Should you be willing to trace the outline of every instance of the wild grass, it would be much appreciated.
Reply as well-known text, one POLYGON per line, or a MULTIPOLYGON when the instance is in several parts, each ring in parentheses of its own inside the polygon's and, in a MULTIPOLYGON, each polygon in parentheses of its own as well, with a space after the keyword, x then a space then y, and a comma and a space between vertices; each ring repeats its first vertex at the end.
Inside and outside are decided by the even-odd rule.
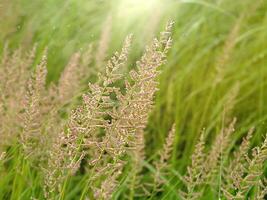
POLYGON ((266 14, 267 4, 263 1, 252 2, 248 0, 234 2, 229 0, 215 1, 169 1, 165 3, 157 2, 151 10, 144 6, 135 10, 125 9, 127 2, 112 1, 99 4, 94 1, 85 2, 80 1, 34 2, 30 5, 28 0, 16 1, 2 1, 0 7, 1 40, 0 89, 1 94, 0 109, 0 199, 266 199, 266 110, 264 103, 267 97, 265 92, 266 86, 266 14), (161 24, 170 18, 175 19, 175 24, 170 23, 164 28, 161 24), (158 30, 165 30, 158 34, 158 30), (111 12, 104 14, 106 10, 111 12))

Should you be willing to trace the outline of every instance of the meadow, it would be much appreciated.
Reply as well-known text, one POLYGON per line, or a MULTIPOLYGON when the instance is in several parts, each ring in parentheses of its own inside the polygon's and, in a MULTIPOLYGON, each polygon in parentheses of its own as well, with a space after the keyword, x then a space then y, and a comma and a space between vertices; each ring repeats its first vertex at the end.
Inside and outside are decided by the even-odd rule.
POLYGON ((267 199, 267 106, 267 1, 263 0, 122 0, 48 0, 44 1, 16 0, 0 0, 0 199, 6 200, 51 199, 69 200, 148 199, 228 200, 259 199, 267 199))

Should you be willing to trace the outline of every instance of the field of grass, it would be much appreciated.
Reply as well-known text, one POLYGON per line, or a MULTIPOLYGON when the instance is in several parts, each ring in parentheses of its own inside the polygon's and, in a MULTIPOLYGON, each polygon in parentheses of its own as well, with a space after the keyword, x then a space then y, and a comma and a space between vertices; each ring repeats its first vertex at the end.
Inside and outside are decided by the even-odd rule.
MULTIPOLYGON (((158 90, 155 94, 154 105, 150 111, 144 133, 145 145, 144 153, 145 158, 142 162, 140 184, 144 182, 151 183, 157 169, 154 162, 158 157, 158 153, 163 147, 168 133, 175 123, 175 131, 166 170, 168 175, 161 174, 160 190, 152 189, 147 196, 141 188, 128 187, 132 166, 128 162, 122 171, 123 175, 113 192, 112 199, 182 199, 179 191, 188 191, 181 178, 191 164, 191 156, 197 146, 201 133, 206 143, 204 152, 208 155, 216 143, 216 137, 226 129, 236 117, 235 130, 231 135, 226 148, 226 166, 234 156, 233 151, 237 150, 249 129, 254 128, 249 149, 261 145, 265 138, 267 129, 267 0, 115 0, 35 0, 0 0, 0 54, 3 58, 5 44, 12 51, 19 48, 26 52, 36 45, 37 49, 32 69, 40 62, 45 48, 47 48, 47 70, 46 87, 60 83, 60 75, 72 55, 76 52, 86 53, 91 47, 91 61, 86 70, 87 74, 76 95, 70 99, 75 103, 66 102, 60 112, 63 123, 67 123, 70 112, 66 107, 73 109, 81 102, 80 97, 86 90, 87 82, 96 82, 96 73, 104 71, 107 62, 114 52, 120 50, 127 35, 132 34, 132 42, 127 62, 120 72, 128 78, 129 71, 136 68, 135 64, 143 54, 145 47, 153 42, 153 37, 158 37, 168 21, 175 21, 172 30, 172 45, 168 52, 166 62, 160 66, 161 73, 156 79, 159 83, 158 90)), ((34 161, 25 159, 18 144, 13 143, 0 148, 7 153, 7 158, 0 165, 0 199, 44 199, 42 174, 34 161)), ((88 180, 92 174, 86 172, 86 159, 83 158, 81 166, 74 176, 68 176, 59 194, 52 195, 51 199, 96 199, 93 189, 88 186, 88 180)), ((218 156, 220 171, 209 187, 196 188, 203 193, 202 197, 193 197, 187 195, 185 199, 232 199, 224 196, 221 190, 224 159, 218 156)), ((233 199, 261 199, 256 197, 257 186, 252 185, 245 196, 233 199)), ((261 177, 267 177, 266 163, 267 149, 263 144, 262 151, 266 154, 262 157, 261 177)), ((6 131, 3 119, 7 116, 1 115, 1 129, 6 131)), ((123 88, 123 84, 120 80, 114 85, 123 88)), ((0 74, 3 83, 5 74, 0 74)), ((113 188, 112 183, 105 186, 113 188)), ((103 196, 98 199, 109 199, 103 196)), ((253 154, 249 151, 249 158, 253 154)), ((2 130, 0 134, 5 134, 2 130)), ((127 157, 122 160, 127 161, 127 157)))

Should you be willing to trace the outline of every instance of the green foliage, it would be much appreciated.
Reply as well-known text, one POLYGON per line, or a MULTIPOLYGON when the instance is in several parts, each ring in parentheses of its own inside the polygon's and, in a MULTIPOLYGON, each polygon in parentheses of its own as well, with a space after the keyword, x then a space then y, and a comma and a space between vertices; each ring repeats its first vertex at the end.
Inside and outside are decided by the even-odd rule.
MULTIPOLYGON (((133 43, 127 65, 120 72, 130 71, 143 52, 146 44, 149 44, 169 19, 175 21, 172 38, 173 44, 167 58, 167 62, 159 68, 163 71, 159 77, 159 90, 156 94, 155 103, 145 130, 146 152, 141 174, 141 183, 153 183, 154 172, 162 180, 154 186, 153 195, 149 199, 176 199, 184 195, 180 195, 179 190, 183 192, 188 188, 181 177, 190 177, 187 173, 187 166, 191 166, 190 155, 194 154, 201 132, 206 143, 204 153, 209 152, 214 141, 224 128, 228 126, 233 118, 237 118, 235 133, 231 137, 225 153, 230 159, 223 160, 223 166, 227 167, 233 156, 233 151, 238 149, 242 137, 251 127, 255 127, 250 147, 261 146, 266 131, 267 109, 265 105, 267 98, 267 70, 266 66, 267 60, 267 14, 267 2, 263 0, 252 1, 248 0, 186 0, 148 1, 121 0, 103 1, 93 0, 86 1, 80 0, 55 0, 40 1, 18 0, 1 0, 0 5, 0 49, 3 61, 4 45, 8 42, 10 49, 30 49, 36 43, 37 53, 33 64, 27 64, 31 67, 40 62, 44 49, 48 47, 47 64, 48 71, 47 82, 51 86, 60 82, 60 75, 70 58, 75 52, 79 51, 81 58, 80 63, 89 68, 86 72, 84 83, 88 80, 95 82, 97 72, 102 72, 109 57, 120 48, 124 39, 129 33, 133 33, 133 43), (168 162, 167 169, 168 173, 158 174, 154 161, 158 159, 158 153, 164 145, 165 138, 174 123, 176 128, 172 152, 168 162), (93 45, 93 57, 97 57, 97 49, 101 40, 108 49, 103 54, 102 63, 98 64, 97 59, 86 61, 86 54, 89 44, 93 45), (108 22, 109 28, 106 41, 102 37, 108 22)), ((42 178, 39 167, 34 165, 23 156, 23 147, 16 140, 5 149, 5 160, 0 165, 0 199, 29 199, 33 197, 40 199, 44 198, 42 178)), ((79 199, 92 198, 94 191, 88 191, 88 181, 91 174, 87 174, 82 169, 64 183, 64 194, 60 194, 61 199, 79 199)), ((118 187, 113 195, 114 199, 124 198, 124 194, 129 192, 127 184, 132 177, 127 175, 131 169, 131 165, 126 165, 120 177, 118 187)), ((196 186, 197 189, 201 188, 203 199, 218 199, 218 188, 223 184, 220 175, 212 179, 214 187, 196 186)), ((83 85, 78 92, 72 94, 74 99, 68 99, 59 110, 62 116, 68 115, 70 110, 80 101, 76 98, 87 85, 83 85)), ((248 157, 252 160, 245 164, 256 175, 262 172, 258 156, 264 163, 264 157, 259 157, 259 148, 254 155, 257 159, 253 161, 249 151, 248 157), (253 162, 257 162, 257 166, 250 166, 253 162)), ((256 187, 249 188, 249 195, 256 199, 257 192, 263 183, 259 183, 256 187)), ((144 196, 137 197, 139 193, 144 193, 142 188, 134 188, 136 193, 131 195, 138 199, 144 196)), ((42 123, 46 125, 51 122, 46 118, 42 123)), ((248 182, 245 178, 241 184, 245 187, 248 182)), ((1 131, 6 129, 11 124, 5 124, 1 131)), ((119 81, 116 86, 123 87, 123 83, 119 81)), ((152 189, 150 185, 144 184, 144 188, 152 189)), ((236 192, 228 188, 232 196, 236 192)), ((14 110, 10 117, 15 118, 14 110)), ((46 128, 39 127, 44 133, 46 128)), ((262 152, 266 151, 266 147, 262 147, 262 152)), ((221 166, 219 168, 221 175, 223 170, 221 166)), ((12 88, 11 92, 17 91, 12 88)), ((239 195, 248 195, 243 193, 239 195)))

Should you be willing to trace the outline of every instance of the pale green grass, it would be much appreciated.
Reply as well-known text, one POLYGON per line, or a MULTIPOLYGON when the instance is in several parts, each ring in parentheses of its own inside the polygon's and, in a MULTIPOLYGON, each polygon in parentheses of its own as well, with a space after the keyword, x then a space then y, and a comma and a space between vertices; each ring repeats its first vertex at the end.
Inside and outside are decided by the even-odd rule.
MULTIPOLYGON (((0 25, 0 47, 8 41, 11 47, 15 48, 21 45, 28 48, 37 42, 39 53, 45 46, 49 47, 48 62, 49 76, 48 81, 56 81, 62 69, 71 54, 93 42, 97 44, 103 24, 108 15, 113 15, 111 38, 109 54, 120 48, 122 42, 125 36, 130 33, 134 33, 134 43, 130 58, 129 69, 139 56, 146 43, 150 41, 153 35, 158 33, 169 18, 175 21, 173 36, 174 43, 160 79, 160 89, 157 95, 155 106, 150 118, 146 133, 148 158, 153 157, 155 152, 163 143, 165 135, 175 121, 177 128, 177 136, 175 140, 175 147, 172 157, 173 172, 177 174, 183 173, 186 165, 190 162, 190 155, 201 130, 205 127, 208 141, 212 140, 224 124, 223 110, 229 93, 238 81, 240 89, 236 97, 231 117, 237 117, 236 140, 232 141, 233 148, 238 140, 250 127, 255 126, 257 130, 252 142, 257 145, 266 133, 267 111, 267 6, 267 1, 235 0, 177 0, 159 1, 146 7, 124 3, 117 1, 50 0, 44 1, 16 0, 12 1, 4 0, 0 5, 1 14, 0 25), (231 32, 238 22, 240 29, 233 40, 235 44, 229 55, 229 59, 225 62, 224 69, 225 75, 222 81, 216 85, 214 81, 217 75, 216 68, 220 59, 223 55, 225 43, 231 32), (159 22, 152 30, 148 29, 156 16, 156 12, 160 12, 159 22), (252 10, 256 3, 260 3, 253 13, 252 10), (244 15, 243 19, 239 21, 240 15, 244 15)), ((6 195, 15 200, 20 199, 29 199, 30 195, 39 196, 41 192, 41 186, 35 171, 29 170, 28 164, 15 157, 16 152, 13 159, 9 161, 7 165, 20 166, 17 173, 16 168, 6 174, 4 179, 0 178, 0 199, 7 199, 6 195), (10 194, 6 194, 2 191, 10 191, 10 194)), ((86 184, 86 176, 78 176, 71 181, 72 185, 67 185, 65 199, 75 199, 81 192, 82 186, 86 184)), ((176 191, 177 179, 175 176, 166 187, 165 192, 161 197, 152 197, 163 199, 176 199, 176 191)), ((124 191, 123 183, 114 197, 119 197, 120 193, 124 191)), ((215 199, 209 191, 205 199, 215 199)), ((153 170, 149 163, 144 163, 148 169, 153 170)), ((17 151, 14 147, 9 151, 17 151)))

